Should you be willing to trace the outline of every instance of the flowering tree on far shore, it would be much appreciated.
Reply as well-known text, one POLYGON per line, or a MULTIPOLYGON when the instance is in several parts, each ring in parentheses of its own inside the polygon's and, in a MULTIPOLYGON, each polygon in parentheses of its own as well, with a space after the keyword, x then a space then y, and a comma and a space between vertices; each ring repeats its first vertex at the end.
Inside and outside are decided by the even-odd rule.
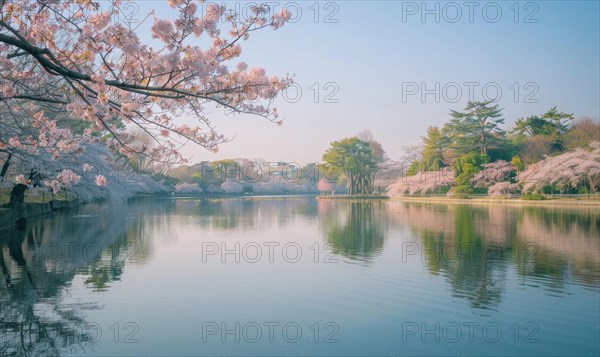
POLYGON ((496 183, 505 181, 507 182, 514 181, 515 177, 515 167, 509 162, 503 160, 499 160, 494 162, 485 164, 482 165, 482 170, 474 174, 473 178, 469 181, 471 185, 476 188, 488 188, 496 184, 496 183))
POLYGON ((437 171, 429 171, 417 173, 416 175, 402 177, 388 187, 388 193, 392 196, 400 196, 408 194, 419 194, 442 193, 446 193, 454 183, 455 178, 454 173, 450 168, 444 168, 437 171))
POLYGON ((524 192, 539 192, 546 186, 555 186, 560 190, 582 186, 586 186, 593 195, 600 187, 600 142, 593 142, 589 144, 589 149, 578 148, 573 151, 556 156, 548 157, 537 163, 529 165, 527 169, 518 175, 518 181, 522 184, 524 192))
POLYGON ((521 192, 521 190, 518 184, 505 181, 501 181, 495 183, 488 188, 488 195, 492 197, 508 196, 509 195, 517 194, 521 192))
POLYGON ((143 43, 132 24, 118 21, 119 15, 126 12, 127 3, 120 0, 96 2, 90 0, 68 1, 0 0, 0 103, 1 123, 0 151, 8 161, 13 153, 22 150, 34 155, 37 149, 43 149, 55 156, 79 150, 82 144, 91 137, 104 137, 107 146, 125 155, 143 155, 157 162, 176 163, 186 161, 178 150, 185 140, 217 152, 219 144, 229 140, 216 131, 204 113, 208 105, 215 105, 229 112, 254 114, 281 124, 276 108, 271 107, 272 100, 291 83, 291 78, 268 76, 263 68, 249 68, 244 62, 232 63, 242 52, 241 44, 254 31, 269 27, 277 30, 291 17, 286 10, 272 15, 268 6, 257 4, 252 7, 252 15, 240 20, 236 14, 224 13, 224 7, 215 4, 207 5, 201 16, 196 0, 167 0, 176 15, 172 19, 161 18, 155 12, 150 12, 152 43, 143 43), (147 145, 134 138, 127 129, 133 127, 147 133, 154 143, 147 145), (55 119, 55 113, 62 113, 73 120, 67 127, 55 119), (194 118, 198 125, 189 126, 178 119, 183 117, 194 118), (230 31, 222 33, 219 23, 224 18, 230 31), (33 126, 41 136, 30 135, 33 126), (202 41, 210 44, 204 48, 197 45, 202 41))
POLYGON ((335 185, 329 180, 325 178, 321 178, 317 183, 317 190, 322 193, 330 193, 334 191, 335 189, 335 185))

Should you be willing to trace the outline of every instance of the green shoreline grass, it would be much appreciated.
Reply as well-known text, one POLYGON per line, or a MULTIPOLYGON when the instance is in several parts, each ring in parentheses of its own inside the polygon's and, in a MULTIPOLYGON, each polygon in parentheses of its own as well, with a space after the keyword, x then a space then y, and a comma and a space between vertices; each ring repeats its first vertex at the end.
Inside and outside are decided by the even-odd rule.
POLYGON ((535 205, 562 206, 596 206, 600 208, 600 199, 576 198, 549 198, 542 200, 525 200, 521 198, 500 198, 484 197, 464 198, 442 197, 422 197, 396 196, 389 199, 394 201, 411 202, 442 203, 464 204, 501 205, 535 205))
POLYGON ((583 205, 600 207, 600 197, 592 198, 583 197, 579 198, 547 198, 543 200, 527 200, 520 198, 494 198, 486 196, 478 196, 467 198, 461 198, 441 196, 397 196, 375 195, 317 195, 313 194, 291 195, 232 195, 157 195, 140 196, 139 198, 157 198, 180 199, 246 199, 250 200, 261 199, 270 199, 279 198, 281 199, 303 197, 314 197, 320 200, 385 200, 411 202, 436 203, 480 204, 523 205, 544 205, 555 206, 559 205, 572 206, 583 205))
POLYGON ((317 199, 360 200, 369 200, 373 199, 386 200, 405 202, 434 203, 457 204, 501 205, 522 205, 545 206, 585 206, 600 207, 600 199, 576 198, 549 198, 542 200, 527 200, 520 198, 503 198, 481 197, 464 198, 442 197, 438 196, 432 197, 391 196, 373 195, 358 195, 354 196, 344 195, 337 195, 333 196, 316 196, 317 199))
MULTIPOLYGON (((588 198, 584 196, 580 198, 547 198, 543 200, 525 200, 521 198, 502 198, 482 197, 458 198, 442 196, 400 196, 372 195, 316 195, 307 193, 300 195, 225 195, 156 195, 140 196, 140 198, 192 198, 212 199, 229 198, 240 199, 252 199, 271 198, 278 196, 283 198, 290 197, 300 197, 311 196, 317 199, 342 200, 387 200, 407 202, 442 203, 473 204, 483 204, 490 205, 494 204, 509 205, 540 205, 557 206, 561 205, 570 206, 595 206, 600 207, 600 197, 588 198)), ((52 198, 51 194, 46 195, 44 200, 39 197, 30 196, 26 191, 25 203, 48 203, 52 198)), ((8 202, 10 193, 10 189, 0 189, 0 206, 8 202)), ((54 196, 54 200, 63 201, 68 200, 63 191, 54 196)), ((71 199, 74 197, 67 197, 71 199)))
POLYGON ((330 199, 355 200, 386 200, 390 198, 389 196, 381 195, 320 195, 315 197, 318 199, 330 199))
MULTIPOLYGON (((43 197, 32 195, 28 189, 25 193, 25 203, 47 203, 52 200, 61 201, 66 201, 71 200, 75 197, 72 194, 68 195, 64 192, 58 192, 53 196, 50 192, 46 192, 43 197)), ((0 189, 0 206, 9 202, 11 189, 9 188, 0 189)))

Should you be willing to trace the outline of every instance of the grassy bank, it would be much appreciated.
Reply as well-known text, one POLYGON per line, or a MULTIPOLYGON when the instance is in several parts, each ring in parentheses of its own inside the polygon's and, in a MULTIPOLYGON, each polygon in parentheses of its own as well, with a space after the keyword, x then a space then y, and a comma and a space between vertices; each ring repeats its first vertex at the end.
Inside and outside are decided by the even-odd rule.
MULTIPOLYGON (((48 203, 53 200, 56 201, 68 201, 74 199, 74 196, 71 194, 69 195, 63 191, 53 195, 49 192, 44 192, 44 194, 34 194, 29 190, 25 190, 25 203, 48 203)), ((2 188, 0 191, 0 206, 5 204, 9 202, 10 196, 11 188, 2 188)))
POLYGON ((527 200, 520 198, 500 198, 484 197, 462 198, 457 198, 438 196, 434 196, 430 197, 422 196, 417 197, 413 196, 399 196, 390 198, 395 201, 412 202, 450 203, 463 204, 503 205, 536 205, 559 206, 596 206, 600 209, 600 199, 596 198, 549 198, 542 200, 527 200))
POLYGON ((372 200, 376 199, 383 200, 389 199, 389 196, 381 195, 322 195, 320 196, 316 196, 317 199, 337 199, 346 200, 350 199, 367 200, 372 200))

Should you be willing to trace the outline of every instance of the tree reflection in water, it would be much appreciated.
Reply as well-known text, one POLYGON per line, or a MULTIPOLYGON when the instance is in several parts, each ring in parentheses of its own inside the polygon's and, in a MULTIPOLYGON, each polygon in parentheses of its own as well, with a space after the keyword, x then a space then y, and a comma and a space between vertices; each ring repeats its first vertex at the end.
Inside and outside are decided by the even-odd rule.
POLYGON ((485 210, 474 210, 469 206, 458 206, 454 212, 455 221, 453 232, 431 232, 426 230, 422 232, 422 249, 425 253, 428 266, 431 272, 435 274, 442 272, 452 287, 454 296, 465 298, 470 301, 471 306, 479 308, 492 308, 500 302, 506 276, 506 268, 505 257, 511 248, 505 244, 491 246, 476 228, 476 223, 487 219, 485 210))
POLYGON ((487 206, 448 204, 390 203, 390 213, 400 224, 409 226, 420 241, 426 264, 431 274, 445 276, 452 288, 454 296, 468 299, 473 307, 496 309, 502 298, 508 267, 513 266, 519 275, 523 276, 522 284, 541 285, 555 293, 565 293, 565 284, 571 279, 581 283, 597 287, 600 285, 600 258, 597 253, 600 249, 600 212, 594 207, 571 208, 567 207, 516 207, 500 205, 487 206), (535 284, 527 281, 535 279, 535 284))
POLYGON ((82 207, 78 210, 55 214, 51 217, 30 221, 25 232, 10 228, 0 231, 0 273, 2 277, 0 284, 0 356, 59 356, 64 349, 83 352, 99 338, 99 332, 94 321, 85 321, 83 310, 99 308, 92 304, 70 304, 63 302, 62 295, 77 274, 87 275, 86 285, 98 289, 106 289, 112 281, 119 280, 126 260, 132 255, 131 247, 135 246, 136 259, 147 257, 151 252, 142 240, 147 223, 141 225, 139 218, 151 212, 164 211, 167 206, 163 203, 158 205, 104 206, 94 206, 82 207))
MULTIPOLYGON (((569 294, 568 285, 574 283, 597 290, 600 285, 600 211, 594 207, 577 208, 523 207, 499 205, 430 204, 372 201, 320 200, 312 198, 272 199, 259 200, 154 200, 117 208, 109 206, 83 207, 78 211, 56 214, 52 217, 31 221, 24 233, 12 229, 0 231, 0 356, 57 355, 65 349, 82 354, 97 340, 93 321, 86 321, 85 310, 99 308, 92 304, 70 304, 65 295, 77 275, 83 276, 86 287, 96 291, 109 289, 120 279, 128 264, 145 262, 153 257, 155 240, 176 238, 172 225, 192 223, 196 228, 224 231, 247 230, 267 231, 286 225, 296 225, 311 230, 318 223, 323 241, 329 244, 335 253, 348 258, 349 262, 369 266, 381 255, 391 254, 383 261, 401 264, 402 256, 397 243, 384 246, 385 240, 401 238, 403 243, 419 243, 429 274, 443 276, 453 296, 459 297, 478 309, 497 309, 506 294, 508 274, 516 274, 519 284, 550 290, 552 294, 569 294)), ((377 268, 385 269, 385 263, 377 268)))
POLYGON ((180 199, 176 201, 176 215, 189 218, 201 226, 224 230, 232 230, 245 227, 259 229, 269 229, 275 226, 283 226, 300 217, 316 217, 315 199, 311 197, 247 197, 216 199, 180 199))
POLYGON ((384 232, 386 228, 386 203, 378 200, 368 201, 343 201, 335 202, 331 200, 318 200, 318 206, 320 218, 326 241, 331 247, 334 253, 342 255, 355 260, 369 261, 382 251, 384 243, 384 232))

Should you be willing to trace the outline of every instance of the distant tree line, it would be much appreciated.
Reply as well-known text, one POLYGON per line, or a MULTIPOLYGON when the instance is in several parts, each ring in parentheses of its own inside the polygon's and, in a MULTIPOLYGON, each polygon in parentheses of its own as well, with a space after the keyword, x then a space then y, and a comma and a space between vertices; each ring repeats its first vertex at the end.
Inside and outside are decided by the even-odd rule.
MULTIPOLYGON (((501 108, 491 100, 481 102, 469 102, 463 111, 450 111, 450 120, 441 126, 430 126, 422 138, 422 145, 417 149, 409 148, 411 158, 404 175, 410 177, 429 172, 444 170, 451 170, 453 174, 450 181, 439 180, 444 183, 439 187, 432 186, 426 189, 431 193, 445 193, 450 190, 456 194, 488 193, 491 186, 481 182, 489 179, 492 172, 502 172, 506 173, 501 181, 506 182, 505 186, 517 183, 517 174, 536 163, 541 163, 535 167, 539 171, 543 163, 549 163, 553 157, 578 150, 580 159, 586 161, 585 165, 574 162, 568 167, 573 168, 578 165, 592 170, 581 174, 583 178, 578 180, 572 179, 568 185, 554 182, 554 192, 594 192, 596 188, 596 170, 600 170, 600 158, 595 148, 595 143, 600 141, 600 122, 589 118, 574 121, 574 114, 559 111, 555 106, 542 114, 517 119, 512 129, 505 130, 500 127, 505 123, 501 108), (478 175, 483 169, 484 173, 478 175)), ((520 185, 519 188, 552 191, 552 189, 529 185, 520 185)))

